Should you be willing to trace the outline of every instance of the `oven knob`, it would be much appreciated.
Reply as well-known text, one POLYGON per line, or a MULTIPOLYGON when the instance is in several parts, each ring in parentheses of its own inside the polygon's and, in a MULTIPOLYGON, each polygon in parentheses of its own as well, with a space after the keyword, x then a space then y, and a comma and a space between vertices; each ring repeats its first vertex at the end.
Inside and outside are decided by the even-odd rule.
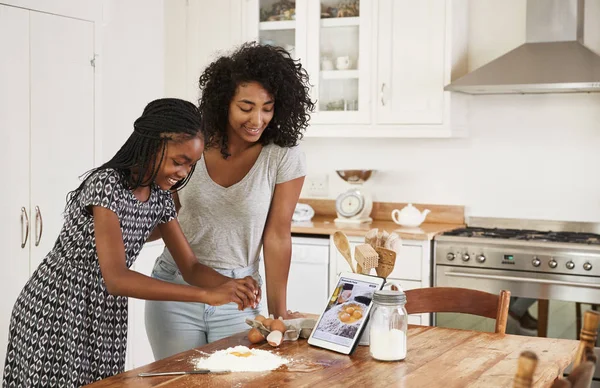
POLYGON ((467 261, 469 261, 470 257, 471 256, 467 253, 465 253, 462 258, 462 260, 466 262, 467 261))
POLYGON ((541 264, 541 262, 539 258, 535 257, 532 261, 532 265, 535 267, 539 267, 541 264))
POLYGON ((570 261, 569 260, 566 264, 566 268, 570 270, 574 269, 575 265, 574 262, 570 261))
POLYGON ((585 262, 583 266, 584 270, 589 271, 592 269, 592 265, 588 262, 585 262))
POLYGON ((446 255, 448 261, 452 261, 456 258, 455 257, 454 253, 448 253, 447 256, 446 255))
POLYGON ((556 268, 558 264, 554 259, 551 259, 548 264, 550 268, 556 268))
POLYGON ((482 254, 478 256, 477 257, 477 262, 482 263, 484 263, 486 259, 486 257, 482 254))

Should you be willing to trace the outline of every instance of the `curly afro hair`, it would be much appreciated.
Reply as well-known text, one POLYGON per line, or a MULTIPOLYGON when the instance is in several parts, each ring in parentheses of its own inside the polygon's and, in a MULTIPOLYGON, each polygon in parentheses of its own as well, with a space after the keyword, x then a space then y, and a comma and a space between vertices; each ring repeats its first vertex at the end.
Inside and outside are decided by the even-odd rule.
POLYGON ((229 106, 240 84, 248 82, 258 82, 274 99, 274 116, 262 134, 260 141, 263 145, 274 143, 282 147, 295 146, 302 137, 315 105, 310 99, 308 74, 298 61, 293 60, 287 51, 280 47, 249 42, 243 44, 228 56, 221 56, 207 67, 199 78, 199 86, 201 93, 199 108, 203 116, 203 129, 207 148, 220 147, 224 159, 229 156, 227 149, 227 130, 229 106))

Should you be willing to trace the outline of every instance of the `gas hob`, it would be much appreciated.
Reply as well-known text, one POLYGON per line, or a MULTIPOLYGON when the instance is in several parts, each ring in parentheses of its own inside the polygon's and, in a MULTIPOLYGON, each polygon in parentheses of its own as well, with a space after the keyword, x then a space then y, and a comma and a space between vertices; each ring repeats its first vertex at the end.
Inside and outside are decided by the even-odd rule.
POLYGON ((600 234, 581 232, 507 228, 492 228, 475 226, 452 230, 435 238, 435 259, 437 265, 442 265, 536 272, 600 277, 600 234))
POLYGON ((449 236, 466 237, 487 238, 539 242, 546 242, 569 243, 581 244, 600 245, 600 235, 591 233, 575 232, 561 231, 563 232, 512 229, 471 227, 452 230, 445 233, 442 235, 449 236))

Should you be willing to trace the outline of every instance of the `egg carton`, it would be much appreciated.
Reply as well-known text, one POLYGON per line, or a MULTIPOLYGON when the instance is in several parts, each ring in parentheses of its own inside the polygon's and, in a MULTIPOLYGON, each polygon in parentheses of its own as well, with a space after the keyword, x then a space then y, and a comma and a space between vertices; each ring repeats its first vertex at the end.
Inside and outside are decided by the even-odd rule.
MULTIPOLYGON (((295 319, 283 320, 287 330, 283 334, 283 341, 295 341, 299 338, 303 338, 305 339, 309 338, 313 329, 316 324, 316 320, 311 318, 297 318, 295 319)), ((259 330, 260 333, 266 338, 271 331, 264 326, 261 322, 247 318, 245 321, 248 325, 259 330)))

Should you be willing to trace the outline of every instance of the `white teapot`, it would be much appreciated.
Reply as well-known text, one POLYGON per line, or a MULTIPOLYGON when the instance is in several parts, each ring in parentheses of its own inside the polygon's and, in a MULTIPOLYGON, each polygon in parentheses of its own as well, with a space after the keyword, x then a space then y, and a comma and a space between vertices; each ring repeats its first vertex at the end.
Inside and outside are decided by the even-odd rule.
POLYGON ((426 209, 422 212, 421 212, 411 204, 408 205, 401 209, 402 210, 394 209, 391 214, 391 215, 394 222, 399 225, 409 227, 417 227, 425 220, 426 216, 430 213, 430 209, 426 209))

